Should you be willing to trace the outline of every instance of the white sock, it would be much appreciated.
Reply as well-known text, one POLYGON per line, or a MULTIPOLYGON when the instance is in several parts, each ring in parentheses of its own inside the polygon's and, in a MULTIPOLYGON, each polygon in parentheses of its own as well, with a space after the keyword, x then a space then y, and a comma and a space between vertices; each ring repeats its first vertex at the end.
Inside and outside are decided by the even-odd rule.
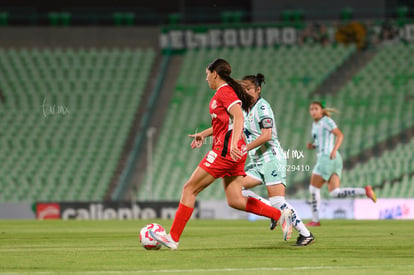
POLYGON ((320 199, 320 188, 318 188, 310 184, 309 189, 312 199, 311 198, 311 203, 312 209, 311 207, 312 213, 312 221, 315 222, 319 222, 319 217, 320 199))
POLYGON ((336 188, 330 192, 330 196, 335 198, 339 198, 354 197, 360 195, 365 195, 365 189, 363 188, 336 188))
POLYGON ((269 200, 266 199, 258 195, 252 191, 250 190, 243 189, 242 191, 242 195, 245 197, 251 197, 261 201, 266 204, 270 206, 272 206, 269 200))
POLYGON ((294 208, 287 202, 286 201, 284 196, 273 196, 275 197, 270 197, 269 200, 272 206, 280 210, 289 209, 292 211, 292 224, 299 233, 300 234, 306 237, 310 236, 310 231, 309 231, 301 220, 294 208))

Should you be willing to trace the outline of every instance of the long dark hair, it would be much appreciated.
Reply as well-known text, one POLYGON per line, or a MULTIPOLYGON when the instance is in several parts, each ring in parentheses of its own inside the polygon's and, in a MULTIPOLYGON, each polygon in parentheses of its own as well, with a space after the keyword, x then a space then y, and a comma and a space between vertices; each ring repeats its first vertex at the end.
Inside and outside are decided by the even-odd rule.
POLYGON ((252 103, 253 99, 244 89, 239 83, 230 76, 231 72, 231 67, 229 63, 225 60, 223 59, 214 59, 207 67, 207 69, 211 72, 216 71, 219 76, 231 87, 232 87, 235 92, 240 100, 242 101, 242 109, 246 111, 246 113, 249 109, 252 103))

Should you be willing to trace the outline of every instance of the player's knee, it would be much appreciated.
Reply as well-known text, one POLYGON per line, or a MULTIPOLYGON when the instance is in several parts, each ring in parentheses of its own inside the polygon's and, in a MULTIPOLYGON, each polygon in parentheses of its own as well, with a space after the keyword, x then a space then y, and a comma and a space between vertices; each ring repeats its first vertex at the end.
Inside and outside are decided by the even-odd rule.
POLYGON ((195 185, 190 181, 188 181, 183 187, 182 195, 185 196, 197 196, 198 193, 196 187, 195 189, 195 185))
POLYGON ((235 209, 240 210, 244 210, 246 205, 244 200, 240 200, 239 198, 231 197, 232 198, 227 198, 227 202, 229 206, 235 209))

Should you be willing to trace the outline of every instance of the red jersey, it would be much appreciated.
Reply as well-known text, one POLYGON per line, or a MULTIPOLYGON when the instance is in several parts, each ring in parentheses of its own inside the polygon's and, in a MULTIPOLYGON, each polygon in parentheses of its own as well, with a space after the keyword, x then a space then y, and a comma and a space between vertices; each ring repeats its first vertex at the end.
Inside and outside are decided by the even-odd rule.
MULTIPOLYGON (((234 104, 241 104, 241 101, 238 97, 234 90, 228 84, 224 84, 218 88, 215 94, 211 99, 209 108, 212 119, 213 137, 213 143, 212 150, 221 156, 229 160, 233 160, 230 155, 231 139, 233 126, 233 122, 228 111, 234 104)), ((245 151, 246 143, 242 137, 238 143, 238 147, 241 151, 245 151)))

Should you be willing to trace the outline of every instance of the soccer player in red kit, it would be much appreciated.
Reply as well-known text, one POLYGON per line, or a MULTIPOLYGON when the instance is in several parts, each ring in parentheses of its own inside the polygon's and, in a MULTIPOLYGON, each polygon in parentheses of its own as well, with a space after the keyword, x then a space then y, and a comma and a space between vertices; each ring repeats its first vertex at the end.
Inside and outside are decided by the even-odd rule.
MULTIPOLYGON (((247 156, 246 151, 246 142, 242 133, 244 120, 243 109, 247 110, 251 105, 252 99, 237 81, 231 77, 231 65, 224 59, 214 59, 206 69, 206 79, 210 88, 217 91, 210 101, 210 113, 212 120, 212 127, 190 136, 194 138, 191 144, 192 148, 200 147, 207 136, 213 136, 213 144, 212 148, 201 161, 183 188, 179 205, 169 235, 163 235, 150 231, 151 236, 165 246, 173 250, 178 248, 178 242, 186 224, 192 215, 197 195, 218 178, 222 178, 226 198, 230 207, 274 219, 286 224, 285 229, 291 231, 291 210, 285 210, 281 211, 251 197, 247 198, 242 195, 243 179, 245 175, 244 168, 247 156)), ((288 236, 285 231, 284 236, 288 236)))

